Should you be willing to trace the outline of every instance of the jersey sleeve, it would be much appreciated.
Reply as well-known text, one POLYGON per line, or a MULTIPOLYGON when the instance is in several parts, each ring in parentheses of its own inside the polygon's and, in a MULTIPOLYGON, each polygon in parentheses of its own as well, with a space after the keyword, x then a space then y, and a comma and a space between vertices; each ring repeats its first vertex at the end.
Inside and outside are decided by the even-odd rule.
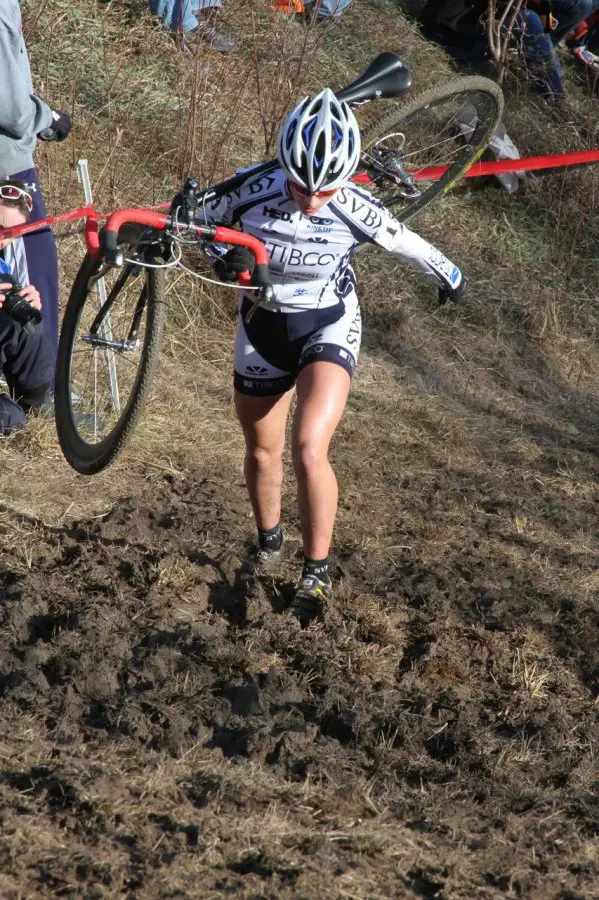
POLYGON ((52 123, 52 109, 33 92, 28 61, 22 35, 4 19, 0 24, 0 58, 2 62, 2 81, 0 91, 0 128, 8 136, 18 140, 35 135, 52 123))
POLYGON ((382 216, 382 223, 373 238, 373 243, 388 251, 404 258, 426 274, 435 277, 443 288, 454 289, 460 285, 463 275, 459 268, 438 249, 401 223, 385 210, 382 216))
POLYGON ((201 207, 197 212, 195 217, 197 224, 218 225, 229 226, 233 220, 235 211, 231 196, 227 194, 214 201, 208 203, 201 207))
POLYGON ((196 215, 196 222, 203 224, 233 226, 237 224, 244 213, 253 206, 280 195, 280 190, 275 188, 276 181, 271 170, 257 174, 252 171, 261 167, 257 164, 237 170, 237 174, 247 174, 247 178, 236 190, 232 191, 205 205, 196 215))

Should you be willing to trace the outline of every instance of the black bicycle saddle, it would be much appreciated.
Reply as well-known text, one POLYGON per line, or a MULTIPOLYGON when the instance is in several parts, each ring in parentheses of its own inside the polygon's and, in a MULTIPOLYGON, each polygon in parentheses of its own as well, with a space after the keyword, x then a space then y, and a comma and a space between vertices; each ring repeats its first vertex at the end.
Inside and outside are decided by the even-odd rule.
POLYGON ((396 53, 384 52, 377 56, 361 75, 349 85, 339 91, 335 92, 338 99, 353 104, 379 99, 396 97, 405 93, 410 89, 412 81, 407 67, 396 53))

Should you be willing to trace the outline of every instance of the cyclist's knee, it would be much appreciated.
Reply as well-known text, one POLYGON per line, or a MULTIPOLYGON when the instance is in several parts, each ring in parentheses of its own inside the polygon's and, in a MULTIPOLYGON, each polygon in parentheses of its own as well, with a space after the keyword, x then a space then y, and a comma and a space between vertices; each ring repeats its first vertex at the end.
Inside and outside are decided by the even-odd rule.
POLYGON ((328 447, 322 441, 317 438, 309 438, 294 441, 292 447, 292 457, 294 469, 297 476, 315 474, 325 466, 328 466, 328 447))
POLYGON ((255 469, 259 471, 267 471, 274 465, 280 464, 282 457, 282 447, 278 446, 259 446, 248 442, 246 448, 246 454, 255 469))

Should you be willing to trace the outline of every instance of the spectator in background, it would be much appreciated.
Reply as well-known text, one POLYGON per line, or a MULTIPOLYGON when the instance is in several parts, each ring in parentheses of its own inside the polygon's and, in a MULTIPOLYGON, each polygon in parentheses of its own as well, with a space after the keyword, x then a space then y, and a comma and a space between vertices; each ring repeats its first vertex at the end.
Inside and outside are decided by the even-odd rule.
MULTIPOLYGON (((16 429, 24 426, 27 412, 51 408, 50 392, 54 369, 54 355, 42 323, 24 326, 17 321, 3 309, 5 295, 14 285, 15 279, 14 260, 10 251, 14 249, 14 242, 0 239, 0 368, 12 395, 0 394, 0 435, 6 436, 16 429)), ((23 182, 16 179, 0 180, 0 230, 24 224, 32 211, 33 201, 23 182)), ((39 292, 30 284, 19 289, 19 294, 35 309, 40 310, 42 303, 39 292)))
MULTIPOLYGON (((457 59, 464 62, 480 62, 490 56, 483 22, 488 8, 487 0, 429 0, 418 15, 426 35, 443 46, 457 59)), ((561 99, 564 95, 563 72, 556 54, 554 45, 543 21, 536 10, 524 7, 518 12, 513 33, 514 42, 521 46, 536 89, 547 99, 561 99)))
POLYGON ((582 22, 566 36, 566 44, 578 60, 590 70, 592 76, 596 78, 599 74, 599 10, 582 22))
POLYGON ((599 0, 528 0, 528 5, 538 13, 554 46, 565 43, 577 59, 593 72, 595 78, 599 71, 599 58, 592 50, 593 41, 592 34, 592 25, 598 19, 599 7, 599 0))
POLYGON ((566 37, 582 22, 592 16, 599 8, 599 0, 528 0, 528 6, 538 12, 545 24, 547 30, 550 34, 552 42, 555 46, 565 41, 566 37))
POLYGON ((341 15, 350 5, 353 0, 304 0, 305 10, 306 15, 320 24, 325 24, 329 22, 340 23, 341 15))
MULTIPOLYGON (((18 0, 1 0, 0 5, 0 120, 0 179, 16 178, 25 183, 32 200, 31 222, 38 221, 47 215, 33 159, 37 136, 44 140, 63 140, 68 136, 71 126, 70 119, 65 113, 54 111, 33 92, 30 68, 22 31, 21 11, 18 0)), ((55 359, 58 340, 58 274, 56 246, 50 229, 44 229, 26 236, 15 249, 16 278, 22 284, 34 283, 41 296, 47 336, 55 359)))
POLYGON ((213 20, 221 4, 221 0, 150 0, 150 9, 156 15, 161 17, 165 27, 179 37, 179 44, 182 50, 190 50, 186 38, 190 35, 196 35, 207 43, 211 49, 225 53, 230 52, 235 49, 235 41, 230 37, 217 30, 213 20))
MULTIPOLYGON (((521 46, 536 87, 548 99, 560 99, 564 96, 563 73, 555 48, 565 41, 580 61, 599 71, 599 59, 576 37, 580 24, 589 19, 593 21, 599 10, 599 0, 527 0, 517 16, 513 33, 514 41, 521 46)), ((428 0, 418 16, 429 36, 443 45, 457 58, 473 62, 480 61, 489 54, 483 24, 488 7, 487 0, 428 0)), ((501 10, 502 4, 499 0, 496 7, 501 10)))

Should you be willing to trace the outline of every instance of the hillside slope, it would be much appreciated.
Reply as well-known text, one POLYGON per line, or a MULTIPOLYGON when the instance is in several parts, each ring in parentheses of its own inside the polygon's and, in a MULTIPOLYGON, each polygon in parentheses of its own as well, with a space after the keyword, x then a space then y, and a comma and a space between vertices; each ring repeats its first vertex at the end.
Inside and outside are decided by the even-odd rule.
MULTIPOLYGON (((294 553, 277 575, 255 583, 242 569, 253 527, 241 473, 242 444, 231 408, 230 366, 235 300, 183 273, 171 277, 169 321, 155 390, 135 438, 115 466, 91 480, 75 475, 62 460, 51 425, 43 422, 1 445, 2 532, 0 664, 3 827, 0 842, 2 897, 284 897, 597 898, 599 626, 597 256, 597 174, 592 170, 541 180, 512 197, 492 189, 458 189, 414 224, 469 273, 470 292, 460 309, 438 309, 431 285, 393 258, 368 250, 357 259, 365 322, 364 352, 333 452, 342 492, 335 548, 336 597, 325 623, 300 633, 282 615, 299 565, 294 553)), ((454 74, 448 58, 424 41, 392 0, 355 2, 341 30, 313 33, 256 3, 224 4, 229 26, 241 42, 234 57, 181 57, 138 4, 51 0, 30 7, 28 40, 42 95, 76 114, 73 142, 40 149, 39 163, 51 211, 78 206, 81 198, 72 165, 80 155, 89 158, 99 208, 164 201, 189 169, 210 180, 262 155, 289 100, 322 84, 325 71, 333 88, 350 81, 381 48, 402 53, 422 89, 454 74)), ((514 80, 507 83, 507 128, 525 152, 596 144, 596 102, 571 81, 571 99, 558 113, 542 107, 514 80)), ((58 240, 65 295, 82 254, 81 236, 71 230, 58 240)), ((285 493, 285 515, 293 551, 300 546, 291 475, 285 493)))

